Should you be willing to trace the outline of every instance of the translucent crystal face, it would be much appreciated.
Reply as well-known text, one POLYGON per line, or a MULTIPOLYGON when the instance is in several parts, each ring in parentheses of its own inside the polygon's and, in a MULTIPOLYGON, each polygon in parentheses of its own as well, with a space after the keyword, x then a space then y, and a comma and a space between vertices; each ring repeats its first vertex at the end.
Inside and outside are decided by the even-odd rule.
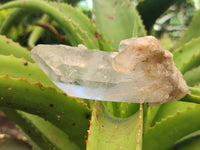
POLYGON ((175 66, 173 60, 173 55, 168 51, 162 49, 157 39, 149 35, 148 37, 129 39, 122 41, 120 47, 125 49, 119 53, 115 52, 105 52, 98 50, 90 50, 83 46, 76 47, 72 47, 64 45, 37 45, 31 52, 31 56, 56 85, 67 94, 71 96, 98 100, 109 101, 132 102, 141 103, 146 102, 154 104, 158 104, 179 99, 183 97, 187 92, 188 88, 180 73, 175 66))

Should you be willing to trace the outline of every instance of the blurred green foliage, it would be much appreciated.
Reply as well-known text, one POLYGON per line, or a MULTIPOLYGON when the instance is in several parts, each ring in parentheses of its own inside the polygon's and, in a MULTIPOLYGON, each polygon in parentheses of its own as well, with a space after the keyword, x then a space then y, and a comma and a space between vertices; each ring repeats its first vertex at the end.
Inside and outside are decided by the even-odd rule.
POLYGON ((191 22, 192 18, 197 10, 198 10, 197 5, 199 5, 200 3, 194 0, 179 0, 173 5, 159 17, 153 27, 152 32, 156 33, 159 38, 160 36, 161 38, 162 34, 167 34, 171 39, 176 40, 181 37, 189 24, 191 22), (195 6, 196 4, 196 8, 195 6))

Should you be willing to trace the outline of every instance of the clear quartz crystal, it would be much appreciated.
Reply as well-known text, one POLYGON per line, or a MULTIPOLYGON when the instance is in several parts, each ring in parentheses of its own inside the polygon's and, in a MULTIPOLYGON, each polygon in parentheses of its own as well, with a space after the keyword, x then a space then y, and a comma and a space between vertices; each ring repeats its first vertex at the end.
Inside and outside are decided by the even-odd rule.
POLYGON ((182 98, 187 93, 188 88, 180 73, 175 66, 173 60, 173 56, 169 51, 162 49, 157 39, 151 36, 146 36, 148 37, 129 39, 121 43, 125 49, 120 52, 105 52, 98 50, 88 50, 85 46, 81 45, 77 47, 73 47, 64 45, 37 45, 31 52, 31 56, 57 86, 70 96, 107 101, 130 102, 142 103, 147 102, 155 105, 182 98))
POLYGON ((121 41, 119 45, 119 50, 118 48, 119 52, 120 52, 130 45, 136 40, 139 38, 134 38, 136 37, 127 39, 121 41))

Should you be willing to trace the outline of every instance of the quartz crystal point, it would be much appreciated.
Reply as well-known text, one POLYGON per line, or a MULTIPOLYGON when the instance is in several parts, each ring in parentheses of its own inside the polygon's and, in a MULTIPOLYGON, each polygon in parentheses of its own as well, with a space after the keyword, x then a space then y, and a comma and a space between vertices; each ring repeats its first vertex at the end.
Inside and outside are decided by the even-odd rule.
POLYGON ((90 50, 83 46, 74 47, 63 45, 37 45, 31 52, 31 56, 57 86, 70 96, 91 99, 107 101, 129 102, 142 103, 146 102, 152 105, 162 104, 163 103, 180 99, 188 92, 188 88, 180 73, 173 62, 173 55, 168 51, 163 49, 160 45, 158 40, 150 35, 146 37, 130 39, 126 41, 122 41, 122 47, 126 48, 120 52, 106 52, 98 50, 90 50))

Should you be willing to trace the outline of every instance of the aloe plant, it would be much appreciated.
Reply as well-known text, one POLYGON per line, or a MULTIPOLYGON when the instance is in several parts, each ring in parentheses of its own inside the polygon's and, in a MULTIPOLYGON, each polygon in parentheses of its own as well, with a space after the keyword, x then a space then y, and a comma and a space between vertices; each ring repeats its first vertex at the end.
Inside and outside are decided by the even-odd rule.
POLYGON ((13 9, 1 25, 0 30, 0 102, 0 108, 9 118, 15 122, 27 138, 34 149, 63 149, 80 150, 84 149, 91 150, 110 150, 114 149, 137 150, 153 150, 180 149, 186 149, 195 150, 199 148, 200 112, 200 85, 200 66, 199 35, 198 23, 200 12, 197 12, 192 21, 185 34, 174 47, 173 53, 175 62, 177 67, 182 73, 189 87, 189 92, 182 100, 159 105, 161 106, 148 106, 148 104, 140 104, 120 102, 100 102, 96 101, 70 97, 60 91, 31 58, 28 51, 33 48, 42 35, 44 37, 45 30, 56 31, 56 26, 61 32, 58 34, 64 34, 64 43, 75 47, 79 44, 83 44, 91 49, 99 49, 105 51, 115 51, 120 41, 127 38, 134 37, 145 36, 157 17, 173 3, 171 0, 167 0, 159 1, 163 7, 158 8, 157 0, 148 0, 138 3, 136 9, 129 0, 93 0, 93 11, 94 20, 90 19, 79 10, 66 3, 42 1, 40 0, 18 0, 6 3, 0 6, 0 10, 13 9), (17 23, 21 23, 23 17, 28 17, 34 13, 39 13, 44 16, 39 20, 40 24, 47 24, 49 28, 46 26, 39 27, 33 25, 29 38, 27 40, 28 45, 23 47, 5 36, 13 25, 17 23), (159 13, 147 13, 159 9, 159 13))

